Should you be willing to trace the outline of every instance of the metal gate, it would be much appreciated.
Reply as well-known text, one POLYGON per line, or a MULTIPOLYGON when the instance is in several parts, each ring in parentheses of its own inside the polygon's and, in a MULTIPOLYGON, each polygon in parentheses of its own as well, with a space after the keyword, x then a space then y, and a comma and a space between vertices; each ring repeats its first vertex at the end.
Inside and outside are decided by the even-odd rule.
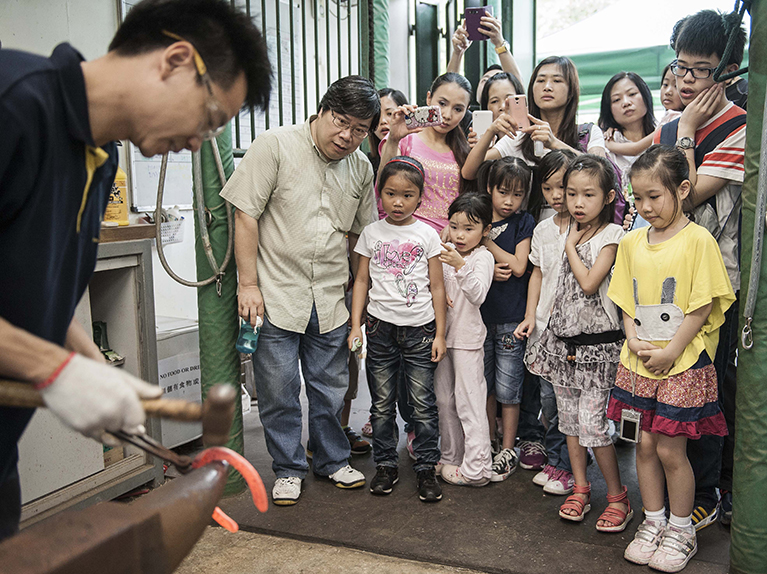
POLYGON ((243 111, 233 119, 233 140, 235 157, 242 157, 254 138, 271 127, 301 123, 317 111, 319 101, 329 85, 334 81, 349 74, 358 74, 369 77, 372 71, 370 18, 373 0, 250 0, 230 0, 233 5, 245 11, 260 28, 266 39, 274 74, 269 108, 264 112, 256 112, 252 109, 243 111))

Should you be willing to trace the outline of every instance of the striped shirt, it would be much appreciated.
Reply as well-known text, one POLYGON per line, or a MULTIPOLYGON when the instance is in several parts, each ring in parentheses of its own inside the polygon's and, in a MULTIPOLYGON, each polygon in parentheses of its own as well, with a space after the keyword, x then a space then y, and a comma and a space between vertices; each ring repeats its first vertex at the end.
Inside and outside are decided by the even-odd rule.
MULTIPOLYGON (((737 292, 740 288, 739 246, 740 242, 739 225, 741 209, 741 188, 744 178, 744 152, 746 137, 746 128, 745 124, 730 132, 711 152, 707 153, 697 169, 697 176, 705 175, 728 180, 724 187, 715 195, 717 215, 722 232, 718 242, 727 271, 734 291, 737 292)), ((697 129, 694 141, 700 142, 723 123, 739 115, 745 115, 745 111, 733 104, 728 102, 725 108, 697 129)), ((660 132, 657 131, 654 143, 659 143, 660 132)))
POLYGON ((326 333, 344 324, 349 316, 344 301, 345 285, 349 278, 346 233, 359 235, 364 227, 373 221, 373 172, 369 161, 359 150, 338 161, 330 161, 320 153, 311 136, 310 124, 316 116, 302 125, 280 127, 269 130, 255 139, 238 167, 222 191, 221 196, 258 221, 259 231, 257 264, 258 284, 263 296, 266 315, 271 323, 285 331, 304 333, 315 305, 321 333, 326 333))

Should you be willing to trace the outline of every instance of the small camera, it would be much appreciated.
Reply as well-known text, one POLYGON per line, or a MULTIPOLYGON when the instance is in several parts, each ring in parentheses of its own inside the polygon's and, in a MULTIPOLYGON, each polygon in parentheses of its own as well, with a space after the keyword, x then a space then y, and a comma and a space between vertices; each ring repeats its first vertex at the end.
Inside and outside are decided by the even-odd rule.
POLYGON ((641 440, 641 413, 637 411, 628 409, 623 409, 621 413, 620 430, 620 438, 628 442, 639 443, 641 440))

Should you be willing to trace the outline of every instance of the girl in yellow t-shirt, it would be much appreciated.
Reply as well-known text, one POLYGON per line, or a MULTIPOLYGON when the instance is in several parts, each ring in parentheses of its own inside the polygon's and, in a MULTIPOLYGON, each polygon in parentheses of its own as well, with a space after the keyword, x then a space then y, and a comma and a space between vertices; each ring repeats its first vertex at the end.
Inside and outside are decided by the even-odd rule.
POLYGON ((617 421, 639 415, 640 440, 636 450, 637 475, 646 517, 624 554, 627 560, 671 572, 681 571, 698 549, 691 520, 694 498, 694 476, 686 454, 686 441, 706 434, 727 435, 725 420, 718 404, 716 372, 712 362, 725 312, 735 299, 717 243, 708 231, 692 222, 683 213, 682 204, 692 193, 687 160, 680 150, 655 144, 637 159, 630 173, 637 211, 652 226, 632 231, 620 243, 608 295, 622 310, 626 336, 616 380, 608 408, 608 417, 617 421), (667 525, 664 504, 664 480, 667 487, 671 514, 667 525))

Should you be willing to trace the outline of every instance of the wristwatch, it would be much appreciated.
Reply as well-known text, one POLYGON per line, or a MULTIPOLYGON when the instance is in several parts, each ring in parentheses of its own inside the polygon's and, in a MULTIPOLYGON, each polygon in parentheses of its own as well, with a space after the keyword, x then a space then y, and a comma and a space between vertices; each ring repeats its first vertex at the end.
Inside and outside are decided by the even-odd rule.
POLYGON ((500 46, 495 48, 496 53, 500 55, 501 54, 509 51, 509 46, 508 42, 503 41, 505 42, 500 46))
POLYGON ((695 142, 693 138, 687 137, 680 137, 676 142, 676 147, 682 150, 695 149, 695 142))

